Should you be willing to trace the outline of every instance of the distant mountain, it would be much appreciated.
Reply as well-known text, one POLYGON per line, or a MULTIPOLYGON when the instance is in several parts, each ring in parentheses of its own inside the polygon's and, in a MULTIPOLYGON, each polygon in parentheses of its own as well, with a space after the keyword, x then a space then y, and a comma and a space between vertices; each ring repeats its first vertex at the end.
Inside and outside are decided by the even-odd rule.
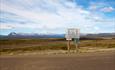
MULTIPOLYGON (((18 33, 12 32, 7 35, 0 35, 0 39, 30 39, 43 38, 65 38, 65 34, 44 34, 30 33, 18 33)), ((115 33, 105 33, 91 34, 87 34, 81 33, 80 36, 81 39, 89 39, 102 38, 106 38, 104 37, 108 38, 107 37, 115 38, 115 33)))
POLYGON ((90 37, 115 37, 115 33, 100 33, 96 34, 88 34, 85 36, 90 37))
POLYGON ((8 36, 6 35, 0 35, 0 39, 8 39, 8 36))
POLYGON ((100 33, 96 34, 87 34, 83 36, 82 34, 81 39, 110 39, 114 38, 115 40, 115 33, 100 33))
POLYGON ((12 33, 8 34, 8 36, 14 36, 18 34, 14 32, 10 32, 12 33))
POLYGON ((36 33, 18 33, 12 32, 7 35, 9 36, 34 36, 39 34, 36 33))
POLYGON ((12 38, 24 38, 22 39, 29 38, 64 38, 65 35, 63 34, 43 34, 31 33, 19 33, 11 32, 10 35, 9 33, 7 37, 11 39, 12 38))

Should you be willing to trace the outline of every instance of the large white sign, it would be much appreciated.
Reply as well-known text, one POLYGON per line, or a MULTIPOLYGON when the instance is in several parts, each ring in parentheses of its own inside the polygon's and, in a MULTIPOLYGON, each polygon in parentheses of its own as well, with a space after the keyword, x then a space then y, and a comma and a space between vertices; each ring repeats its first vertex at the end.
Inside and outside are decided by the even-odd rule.
POLYGON ((69 28, 71 29, 68 29, 65 36, 66 38, 66 40, 72 40, 72 38, 79 38, 80 36, 79 29, 73 28, 69 28))

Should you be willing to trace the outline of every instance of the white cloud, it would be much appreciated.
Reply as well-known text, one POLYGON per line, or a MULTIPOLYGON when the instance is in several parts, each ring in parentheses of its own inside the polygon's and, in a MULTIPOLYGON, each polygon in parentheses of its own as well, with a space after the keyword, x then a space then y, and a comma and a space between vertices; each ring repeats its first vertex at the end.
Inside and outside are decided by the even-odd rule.
POLYGON ((100 22, 96 22, 94 21, 101 18, 102 20, 103 18, 101 16, 95 15, 89 11, 85 10, 79 6, 74 3, 74 2, 66 0, 29 0, 31 1, 25 0, 20 0, 14 1, 13 0, 14 4, 11 4, 9 0, 8 2, 2 0, 3 2, 2 1, 0 10, 2 11, 9 12, 16 14, 19 17, 25 20, 29 20, 33 22, 33 23, 20 24, 19 22, 15 23, 1 23, 1 29, 5 29, 18 28, 29 28, 33 29, 40 28, 44 30, 44 29, 49 30, 57 29, 57 30, 61 28, 63 29, 62 31, 66 28, 72 27, 81 28, 84 33, 86 31, 84 30, 88 27, 86 26, 89 25, 91 26, 87 29, 90 31, 92 31, 92 28, 94 28, 96 24, 100 24, 100 22), (89 19, 85 18, 88 17, 89 19))
POLYGON ((90 2, 89 8, 88 9, 96 11, 94 10, 96 10, 105 6, 106 4, 105 3, 95 2, 90 2))
POLYGON ((20 28, 29 28, 33 29, 42 28, 42 26, 37 24, 30 23, 24 24, 14 23, 16 24, 8 23, 7 24, 1 23, 0 25, 0 29, 7 29, 20 28))
POLYGON ((2 24, 1 22, 0 27, 0 29, 12 29, 13 27, 7 24, 2 24))
POLYGON ((105 7, 101 9, 101 11, 106 12, 111 12, 115 10, 113 7, 105 7))
POLYGON ((111 12, 115 10, 115 8, 114 8, 106 3, 97 3, 99 2, 93 3, 91 1, 89 8, 88 9, 92 11, 96 11, 100 12, 98 11, 107 12, 111 12))

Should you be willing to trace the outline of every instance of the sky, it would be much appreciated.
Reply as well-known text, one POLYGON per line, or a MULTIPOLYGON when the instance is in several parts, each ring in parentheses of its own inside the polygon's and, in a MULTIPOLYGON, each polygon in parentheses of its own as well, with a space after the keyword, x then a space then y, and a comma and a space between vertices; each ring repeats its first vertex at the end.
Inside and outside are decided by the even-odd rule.
POLYGON ((111 33, 115 32, 115 0, 0 0, 0 34, 5 35, 9 34, 10 32, 23 33, 30 33, 54 34, 60 34, 65 33, 65 31, 69 28, 76 28, 80 29, 80 32, 83 33, 111 33))

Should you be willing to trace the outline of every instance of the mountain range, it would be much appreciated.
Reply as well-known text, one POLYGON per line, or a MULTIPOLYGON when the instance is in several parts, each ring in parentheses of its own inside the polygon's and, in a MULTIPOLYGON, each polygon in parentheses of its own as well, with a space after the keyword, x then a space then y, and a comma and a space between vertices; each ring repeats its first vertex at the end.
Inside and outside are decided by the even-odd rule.
MULTIPOLYGON (((12 32, 7 35, 0 35, 0 39, 30 39, 33 38, 31 39, 42 38, 65 38, 65 34, 44 34, 30 33, 18 33, 12 32)), ((81 33, 80 36, 82 38, 109 38, 107 37, 111 38, 115 38, 115 33, 105 33, 91 34, 87 34, 81 33)))

